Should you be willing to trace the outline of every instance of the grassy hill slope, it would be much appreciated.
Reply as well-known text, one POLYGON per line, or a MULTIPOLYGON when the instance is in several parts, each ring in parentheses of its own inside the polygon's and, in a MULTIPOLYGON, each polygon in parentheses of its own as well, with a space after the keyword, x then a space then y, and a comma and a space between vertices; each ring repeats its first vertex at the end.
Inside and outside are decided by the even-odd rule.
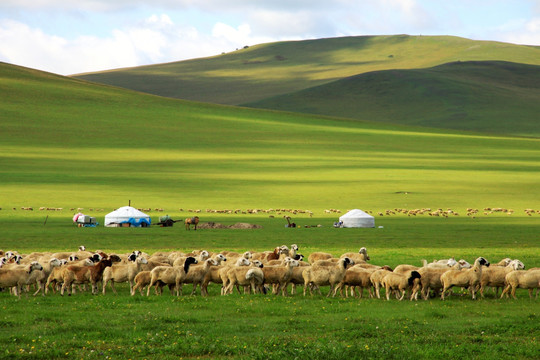
POLYGON ((153 96, 49 74, 0 63, 0 175, 1 207, 42 206, 98 208, 113 208, 126 204, 129 198, 137 207, 188 208, 302 208, 317 211, 328 208, 374 208, 469 207, 498 206, 518 209, 537 206, 540 160, 539 139, 480 136, 457 132, 451 133, 362 121, 346 121, 329 118, 190 102, 153 96))
POLYGON ((399 35, 395 36, 374 36, 346 37, 299 41, 279 42, 259 45, 214 57, 80 75, 75 77, 101 83, 109 84, 163 96, 215 103, 235 105, 252 102, 313 87, 348 77, 368 72, 392 69, 409 69, 428 68, 454 61, 509 61, 519 63, 540 65, 540 48, 487 41, 478 41, 448 36, 416 36, 399 35))
POLYGON ((327 115, 338 114, 343 117, 422 126, 530 136, 540 136, 540 66, 501 62, 454 62, 426 69, 380 71, 358 75, 294 93, 275 97, 246 105, 253 107, 327 115))

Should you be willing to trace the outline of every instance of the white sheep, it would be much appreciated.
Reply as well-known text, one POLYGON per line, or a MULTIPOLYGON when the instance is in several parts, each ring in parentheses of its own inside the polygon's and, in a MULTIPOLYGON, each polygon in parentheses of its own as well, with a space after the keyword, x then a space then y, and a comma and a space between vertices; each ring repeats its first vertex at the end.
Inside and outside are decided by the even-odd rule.
POLYGON ((327 296, 328 297, 333 293, 336 285, 342 281, 348 266, 352 266, 354 263, 350 258, 345 257, 332 266, 316 266, 320 262, 315 262, 311 267, 307 267, 303 272, 304 284, 304 289, 303 293, 305 297, 308 286, 312 296, 312 287, 317 286, 317 291, 321 294, 319 286, 330 286, 330 290, 327 296))
MULTIPOLYGON (((206 296, 202 289, 202 284, 207 274, 211 269, 219 264, 215 259, 210 258, 210 259, 205 260, 203 264, 191 266, 185 277, 179 285, 181 288, 184 283, 189 283, 193 284, 193 289, 191 295, 195 294, 197 286, 201 286, 201 296, 206 296)), ((182 293, 182 290, 179 291, 182 293)), ((218 254, 222 256, 224 255, 218 254)))
POLYGON ((21 286, 28 284, 28 279, 32 276, 32 272, 37 270, 41 270, 43 269, 42 265, 35 261, 30 264, 24 266, 24 268, 4 269, 0 269, 0 288, 13 288, 15 294, 20 300, 21 290, 21 286))
POLYGON ((382 281, 385 276, 392 271, 388 269, 378 269, 373 272, 370 276, 370 280, 375 290, 375 295, 376 295, 379 300, 380 298, 380 290, 383 286, 382 281))
POLYGON ((328 260, 333 258, 333 255, 328 253, 320 252, 313 252, 315 253, 311 253, 308 257, 308 262, 311 264, 315 263, 316 261, 323 260, 328 260))
POLYGON ((490 264, 484 257, 480 257, 475 260, 474 265, 470 269, 458 270, 451 269, 440 276, 443 287, 441 295, 441 299, 444 300, 446 291, 453 287, 453 286, 468 287, 473 299, 476 299, 476 287, 480 282, 482 274, 482 267, 484 266, 489 267, 490 264))
POLYGON ((238 286, 245 286, 243 287, 251 286, 251 279, 247 279, 246 275, 249 269, 254 268, 264 268, 263 263, 259 260, 255 260, 248 266, 234 266, 229 269, 226 273, 227 279, 224 283, 224 287, 226 283, 227 284, 223 293, 226 294, 231 294, 233 291, 233 287, 237 286, 236 287, 239 293, 241 292, 238 286))
POLYGON ((356 253, 350 252, 342 254, 340 257, 341 258, 347 257, 354 261, 355 265, 356 264, 364 263, 370 260, 370 258, 365 247, 363 247, 356 253))
POLYGON ((62 261, 56 258, 46 259, 42 258, 39 262, 43 268, 41 271, 34 271, 35 282, 37 285, 37 289, 33 295, 36 296, 41 290, 43 297, 45 294, 45 285, 50 275, 54 268, 58 268, 62 265, 62 261))

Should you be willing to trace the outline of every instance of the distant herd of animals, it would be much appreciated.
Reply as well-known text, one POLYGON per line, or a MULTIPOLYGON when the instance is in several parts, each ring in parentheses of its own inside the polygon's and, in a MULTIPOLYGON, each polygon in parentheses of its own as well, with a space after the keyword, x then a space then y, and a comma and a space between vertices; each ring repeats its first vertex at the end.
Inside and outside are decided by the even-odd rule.
MULTIPOLYGON (((404 215, 409 216, 427 215, 437 217, 441 217, 460 216, 459 212, 449 208, 444 209, 440 208, 436 209, 426 208, 409 209, 397 208, 379 211, 365 210, 368 214, 380 216, 404 215)), ((255 209, 211 209, 207 208, 203 211, 208 213, 227 214, 270 214, 269 217, 274 217, 274 214, 280 215, 283 214, 306 214, 311 217, 315 214, 309 210, 285 208, 255 209)), ((488 216, 492 214, 501 214, 512 215, 516 212, 512 209, 499 207, 486 207, 481 210, 476 208, 468 208, 464 209, 467 216, 473 218, 481 214, 488 216)), ((536 214, 540 214, 540 210, 536 210, 531 208, 523 209, 525 215, 532 216, 536 214)), ((198 214, 204 212, 200 209, 187 209, 179 208, 178 211, 198 214)), ((157 212, 164 212, 164 208, 138 208, 138 210, 146 212, 156 211, 157 212)), ((60 211, 64 210, 63 208, 51 207, 39 207, 39 211, 60 211)), ((336 209, 324 209, 323 214, 340 214, 342 210, 336 209)), ((93 212, 102 212, 106 209, 100 208, 88 208, 87 210, 93 212)), ((33 211, 34 207, 20 207, 20 210, 33 211)), ((70 208, 69 211, 81 211, 85 210, 84 208, 70 208)), ((13 207, 12 210, 18 210, 18 208, 13 207)))
POLYGON ((172 294, 181 295, 184 284, 193 284, 191 295, 195 295, 198 286, 201 296, 208 296, 208 285, 219 286, 222 295, 232 294, 235 288, 241 293, 269 293, 290 296, 287 288, 291 287, 291 295, 296 295, 296 286, 303 286, 303 295, 321 294, 321 287, 330 287, 327 296, 363 297, 366 289, 371 298, 381 298, 381 290, 388 301, 392 298, 417 300, 419 296, 426 300, 437 296, 444 300, 455 293, 452 288, 466 288, 472 299, 476 299, 477 291, 483 298, 487 288, 493 288, 496 297, 502 288, 501 298, 511 296, 515 298, 517 288, 528 289, 531 299, 535 290, 537 299, 540 286, 540 268, 525 269, 525 265, 520 260, 507 258, 493 264, 481 255, 471 263, 463 259, 457 260, 452 258, 428 262, 424 259, 422 266, 400 264, 392 269, 386 265, 374 265, 364 246, 357 252, 347 252, 338 257, 322 252, 311 253, 306 262, 297 245, 293 243, 290 247, 283 245, 264 252, 248 251, 241 253, 229 251, 213 252, 198 250, 187 253, 177 251, 146 253, 139 251, 123 254, 108 254, 102 251, 89 252, 83 245, 78 251, 56 252, 35 252, 28 254, 20 254, 15 251, 0 251, 0 288, 20 298, 22 293, 44 296, 51 292, 70 295, 80 291, 88 291, 85 286, 90 285, 92 294, 105 293, 108 285, 116 295, 115 283, 129 283, 130 293, 133 297, 138 293, 148 296, 152 293, 161 295, 166 285, 172 294))

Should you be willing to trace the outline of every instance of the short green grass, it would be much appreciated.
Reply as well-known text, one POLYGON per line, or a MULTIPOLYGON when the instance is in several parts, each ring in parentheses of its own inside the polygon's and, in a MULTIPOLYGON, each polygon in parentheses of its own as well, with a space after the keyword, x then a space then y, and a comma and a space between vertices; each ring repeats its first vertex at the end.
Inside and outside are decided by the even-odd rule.
MULTIPOLYGON (((501 358, 534 358, 537 352, 539 300, 530 300, 525 290, 518 290, 518 299, 498 299, 489 291, 484 299, 473 301, 468 295, 454 296, 443 302, 436 298, 414 302, 392 300, 314 297, 298 294, 285 298, 268 295, 219 295, 219 286, 211 284, 209 298, 188 295, 192 285, 184 285, 184 295, 178 298, 169 294, 131 297, 127 285, 119 284, 117 296, 109 288, 105 295, 76 294, 70 297, 50 293, 44 297, 22 296, 20 301, 5 292, 0 292, 0 321, 3 329, 0 333, 3 357, 46 359, 56 358, 167 359, 190 358, 287 358, 298 357, 340 359, 346 357, 383 359, 459 357, 470 357, 476 354, 501 358)), ((272 219, 259 215, 206 215, 205 219, 224 223, 249 222, 264 225, 260 230, 207 230, 187 231, 177 224, 171 228, 153 227, 146 229, 124 228, 78 228, 71 224, 68 216, 59 212, 52 213, 46 224, 42 222, 42 213, 3 212, 0 216, 3 232, 2 249, 17 249, 22 252, 73 250, 83 243, 89 248, 112 252, 180 250, 207 249, 212 251, 225 250, 270 249, 277 245, 297 243, 304 255, 316 251, 328 251, 336 255, 366 246, 371 257, 370 263, 396 265, 402 263, 420 264, 422 257, 429 260, 453 256, 471 261, 481 254, 494 263, 504 257, 520 258, 529 267, 540 265, 540 249, 536 235, 540 217, 510 217, 497 215, 473 219, 394 216, 377 218, 376 229, 335 229, 331 227, 333 216, 315 218, 296 216, 299 224, 322 223, 320 228, 285 228, 283 219, 272 219)))

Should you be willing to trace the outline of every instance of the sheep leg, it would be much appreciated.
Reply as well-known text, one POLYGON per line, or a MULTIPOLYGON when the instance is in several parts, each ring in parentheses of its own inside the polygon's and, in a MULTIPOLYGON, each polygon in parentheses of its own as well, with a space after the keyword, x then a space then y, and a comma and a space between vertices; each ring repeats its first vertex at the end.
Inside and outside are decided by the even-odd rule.
POLYGON ((42 292, 42 296, 45 296, 44 287, 44 283, 43 283, 39 280, 38 279, 37 284, 38 286, 36 291, 34 292, 33 296, 36 296, 40 291, 42 292))
MULTIPOLYGON (((112 289, 115 295, 117 295, 117 291, 116 291, 114 283, 115 283, 114 280, 111 280, 110 283, 112 289)), ((105 289, 105 282, 103 285, 103 289, 105 289)))

